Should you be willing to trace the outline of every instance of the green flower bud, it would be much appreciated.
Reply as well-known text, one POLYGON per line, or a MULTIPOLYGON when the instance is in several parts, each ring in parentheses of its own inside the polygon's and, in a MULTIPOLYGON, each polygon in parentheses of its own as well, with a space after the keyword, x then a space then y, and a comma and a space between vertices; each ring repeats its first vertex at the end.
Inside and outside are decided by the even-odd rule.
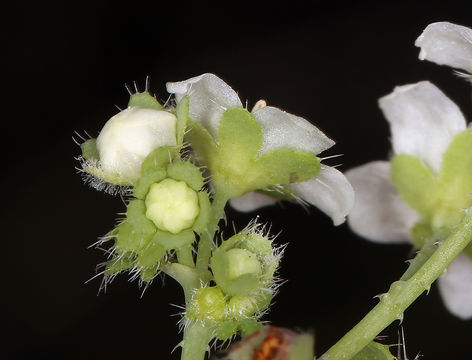
POLYGON ((193 296, 191 303, 187 308, 187 318, 191 320, 197 320, 204 321, 209 320, 216 321, 220 321, 224 320, 226 304, 225 297, 221 290, 217 287, 204 287, 197 290, 193 296))
MULTIPOLYGON (((253 304, 257 303, 259 294, 266 292, 272 294, 271 288, 274 286, 274 273, 280 260, 280 254, 272 248, 271 240, 258 231, 257 226, 250 226, 250 227, 235 235, 221 244, 219 248, 214 251, 211 260, 211 268, 216 282, 226 295, 237 296, 251 296, 253 304)), ((235 298, 232 303, 240 302, 242 298, 235 298)), ((246 310, 240 310, 244 313, 246 310)))

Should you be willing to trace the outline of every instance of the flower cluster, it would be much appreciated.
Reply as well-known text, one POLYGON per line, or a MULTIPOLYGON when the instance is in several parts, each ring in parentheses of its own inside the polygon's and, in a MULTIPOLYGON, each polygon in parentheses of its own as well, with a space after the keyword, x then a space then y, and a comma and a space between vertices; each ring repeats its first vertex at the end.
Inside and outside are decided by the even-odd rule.
POLYGON ((203 163, 207 165, 212 175, 213 186, 228 193, 233 207, 241 211, 251 211, 263 206, 272 204, 281 199, 297 199, 313 205, 319 208, 331 217, 335 225, 341 224, 353 206, 354 194, 351 186, 342 173, 331 167, 320 165, 320 160, 317 155, 334 145, 333 141, 305 119, 288 113, 259 101, 250 112, 244 108, 236 92, 222 80, 212 74, 204 74, 181 82, 167 83, 167 91, 174 94, 178 103, 187 96, 189 100, 189 114, 192 121, 188 138, 203 163))
MULTIPOLYGON (((423 81, 418 83, 397 87, 393 93, 380 99, 379 105, 391 127, 393 154, 391 161, 375 161, 350 170, 346 173, 356 192, 356 202, 348 220, 352 230, 369 240, 383 242, 399 242, 412 241, 416 247, 421 248, 429 241, 440 243, 460 221, 464 214, 462 210, 472 207, 472 132, 459 108, 442 92, 430 82, 423 81)), ((436 23, 428 26, 415 43, 421 47, 420 58, 456 67, 472 72, 472 30, 449 23, 436 23)), ((472 248, 470 244, 464 252, 456 258, 449 268, 448 272, 439 278, 439 287, 445 303, 451 312, 464 319, 472 317, 472 248)))

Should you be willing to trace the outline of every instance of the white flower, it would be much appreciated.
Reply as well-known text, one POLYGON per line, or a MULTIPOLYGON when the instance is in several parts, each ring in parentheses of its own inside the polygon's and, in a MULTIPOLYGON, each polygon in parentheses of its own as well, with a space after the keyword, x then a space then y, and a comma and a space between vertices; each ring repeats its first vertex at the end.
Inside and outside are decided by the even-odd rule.
MULTIPOLYGON (((455 135, 467 129, 466 122, 459 108, 443 93, 431 83, 424 81, 416 84, 397 87, 393 93, 380 99, 379 105, 391 126, 393 151, 395 155, 406 154, 416 156, 437 175, 441 166, 442 156, 455 135)), ((372 241, 388 243, 411 242, 410 229, 421 217, 401 199, 390 177, 390 163, 385 161, 375 161, 347 171, 346 175, 351 182, 356 192, 356 200, 353 210, 349 215, 348 222, 353 231, 372 241)), ((439 278, 439 288, 446 305, 453 314, 465 319, 472 317, 472 261, 466 254, 461 254, 450 266, 448 273, 439 278)))
POLYGON ((467 71, 470 75, 472 72, 472 29, 447 22, 439 22, 428 25, 420 36, 416 40, 415 45, 421 48, 419 56, 420 60, 426 60, 434 62, 440 65, 446 65, 467 71))
POLYGON ((170 112, 137 107, 130 107, 111 118, 105 125, 97 138, 97 148, 100 160, 100 170, 110 177, 114 176, 120 179, 124 179, 128 182, 133 183, 139 178, 141 170, 141 166, 146 156, 159 146, 169 146, 176 145, 176 117, 170 112))
MULTIPOLYGON (((252 112, 262 131, 263 141, 259 155, 281 148, 290 148, 305 151, 316 155, 334 145, 334 141, 325 136, 320 130, 303 118, 293 115, 271 106, 261 106, 259 102, 252 112)), ((175 94, 176 100, 180 101, 185 95, 189 95, 189 114, 191 118, 204 126, 217 141, 219 122, 223 113, 228 109, 234 107, 242 107, 242 103, 235 91, 221 79, 212 74, 204 74, 181 82, 167 83, 167 89, 169 93, 175 94)), ((318 207, 330 216, 336 225, 341 224, 352 207, 354 199, 353 189, 342 173, 335 169, 323 165, 319 174, 314 178, 304 182, 286 185, 291 189, 302 199, 318 207)), ((237 198, 230 200, 230 204, 239 211, 251 211, 262 206, 269 205, 277 201, 269 196, 254 191, 237 198)))

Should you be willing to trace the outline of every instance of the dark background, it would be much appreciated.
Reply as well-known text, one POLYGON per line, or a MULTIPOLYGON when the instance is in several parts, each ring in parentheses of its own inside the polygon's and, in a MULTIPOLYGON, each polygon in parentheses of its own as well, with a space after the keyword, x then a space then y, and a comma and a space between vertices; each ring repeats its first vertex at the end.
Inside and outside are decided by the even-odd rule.
MULTIPOLYGON (((79 149, 71 140, 74 130, 96 135, 107 119, 117 112, 115 105, 126 106, 128 96, 123 84, 135 80, 144 85, 145 75, 151 75, 153 92, 166 101, 165 82, 185 79, 206 72, 213 72, 229 82, 250 105, 262 97, 271 104, 311 120, 338 143, 325 155, 344 154, 328 164, 342 164, 342 170, 376 159, 386 159, 390 148, 388 127, 375 102, 397 85, 430 79, 457 103, 471 120, 470 86, 452 75, 451 69, 418 60, 414 41, 428 23, 445 20, 472 27, 472 2, 443 1, 307 2, 294 0, 281 3, 248 2, 104 1, 94 3, 76 2, 18 2, 3 10, 3 86, 7 96, 3 96, 3 230, 3 327, 7 334, 0 353, 4 359, 46 358, 51 359, 148 358, 155 359, 178 358, 179 351, 169 354, 179 340, 176 324, 179 309, 168 304, 182 305, 183 297, 173 279, 155 281, 142 297, 137 283, 129 283, 125 274, 114 281, 105 293, 97 294, 101 279, 83 283, 94 275, 95 265, 106 259, 100 251, 86 248, 113 226, 116 214, 125 208, 121 200, 95 191, 84 185, 74 169, 79 149)), ((276 242, 289 244, 279 274, 287 280, 267 317, 276 325, 316 331, 316 354, 321 355, 378 302, 371 297, 388 289, 388 285, 400 276, 412 249, 408 246, 384 246, 368 242, 352 234, 346 225, 334 228, 328 218, 315 208, 308 212, 292 204, 260 210, 260 220, 272 224, 273 234, 282 231, 276 242)), ((455 318, 444 309, 435 286, 428 296, 423 295, 405 314, 404 325, 410 359, 420 350, 425 359, 469 359, 472 326, 455 318)), ((256 214, 242 215, 228 210, 228 217, 239 230, 256 214)), ((386 343, 396 343, 397 322, 386 331, 386 343)))

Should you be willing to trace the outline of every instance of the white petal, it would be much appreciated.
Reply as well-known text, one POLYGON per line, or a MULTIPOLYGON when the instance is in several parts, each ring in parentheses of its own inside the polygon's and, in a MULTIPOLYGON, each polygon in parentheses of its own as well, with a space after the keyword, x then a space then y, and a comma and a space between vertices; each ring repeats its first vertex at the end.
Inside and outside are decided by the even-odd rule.
POLYGON ((399 196, 393 184, 390 179, 390 163, 383 161, 376 161, 348 170, 345 174, 353 186, 356 196, 354 207, 348 218, 348 223, 353 231, 359 235, 371 241, 389 243, 398 243, 409 241, 410 237, 410 229, 419 218, 418 214, 411 209, 399 196))
POLYGON ((431 61, 440 65, 447 65, 456 68, 462 69, 472 73, 472 29, 462 26, 446 22, 439 22, 428 25, 415 42, 416 46, 421 48, 419 59, 431 61))
POLYGON ((250 212, 259 208, 275 204, 278 200, 265 194, 258 192, 250 192, 238 198, 231 199, 229 202, 232 207, 238 211, 243 212, 250 212))
POLYGON ((449 311, 455 315, 465 320, 472 318, 472 261, 466 254, 462 253, 452 262, 446 274, 441 276, 438 281, 438 286, 444 302, 449 311))
POLYGON ((101 168, 106 172, 113 173, 132 181, 136 180, 140 175, 142 163, 146 156, 159 146, 172 145, 176 145, 176 118, 171 112, 135 107, 130 107, 111 118, 105 125, 97 138, 97 148, 99 152, 101 168))
POLYGON ((166 86, 169 93, 175 94, 177 101, 180 101, 183 96, 188 95, 190 100, 189 109, 189 114, 192 119, 202 124, 216 140, 219 122, 223 112, 230 108, 238 106, 243 106, 236 92, 220 78, 213 74, 207 73, 196 77, 191 78, 187 80, 178 82, 168 82, 166 86))
POLYGON ((347 215, 352 209, 354 202, 354 191, 351 185, 344 175, 339 171, 333 168, 326 166, 322 166, 320 173, 314 178, 304 182, 287 185, 292 189, 304 200, 320 209, 332 218, 334 225, 338 225, 344 222, 347 215))
POLYGON ((266 106, 252 113, 260 124, 263 134, 263 142, 260 154, 281 148, 291 148, 306 151, 316 155, 334 145, 334 142, 325 135, 317 128, 305 119, 288 113, 274 107, 266 106))
POLYGON ((466 122, 459 108, 443 93, 435 86, 426 80, 415 84, 396 87, 392 93, 379 99, 379 105, 391 126, 393 149, 396 154, 406 153, 417 157, 424 161, 435 172, 439 171, 443 154, 454 136, 466 128, 466 122))

